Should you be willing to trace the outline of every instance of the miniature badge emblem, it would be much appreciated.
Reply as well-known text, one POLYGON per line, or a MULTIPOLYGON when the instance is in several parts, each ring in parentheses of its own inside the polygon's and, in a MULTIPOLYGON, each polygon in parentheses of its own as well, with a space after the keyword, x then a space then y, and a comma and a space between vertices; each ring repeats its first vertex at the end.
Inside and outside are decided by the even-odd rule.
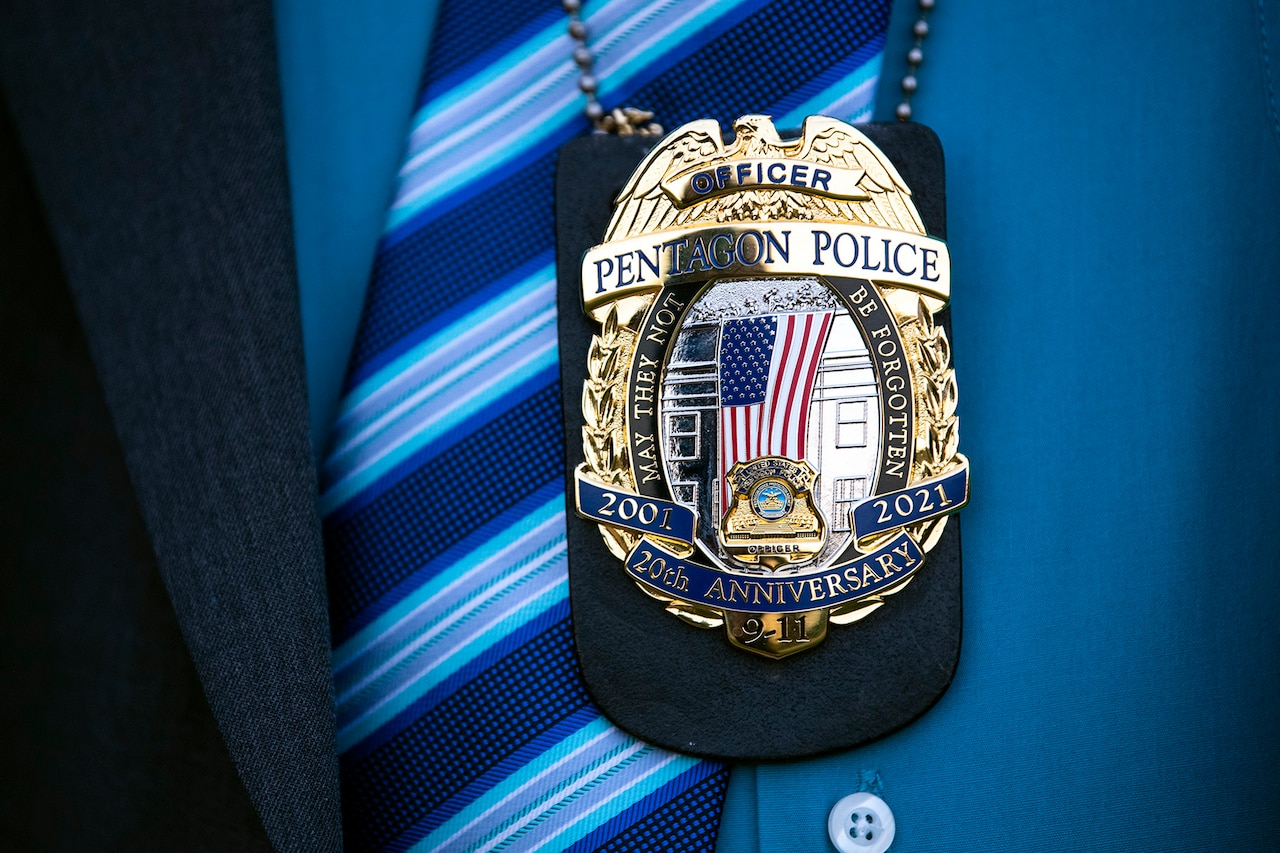
POLYGON ((880 607, 924 569, 949 515, 968 501, 968 462, 957 450, 956 385, 947 337, 934 318, 950 298, 950 261, 945 243, 927 235, 898 170, 858 129, 832 118, 809 117, 798 139, 783 140, 767 116, 744 116, 735 123, 735 140, 726 146, 716 121, 694 121, 669 134, 642 162, 618 198, 604 241, 587 252, 581 266, 582 307, 600 327, 590 346, 582 399, 584 464, 575 472, 577 512, 598 524, 606 545, 636 585, 675 616, 701 628, 724 629, 732 645, 777 659, 817 647, 832 625, 853 623, 880 607))

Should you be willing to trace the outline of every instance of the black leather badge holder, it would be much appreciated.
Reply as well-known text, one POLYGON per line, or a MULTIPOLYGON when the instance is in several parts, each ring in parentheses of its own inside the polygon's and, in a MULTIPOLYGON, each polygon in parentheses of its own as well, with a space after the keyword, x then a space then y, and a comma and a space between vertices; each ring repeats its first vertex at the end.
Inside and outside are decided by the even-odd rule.
MULTIPOLYGON (((791 759, 854 747, 899 729, 925 713, 946 692, 958 664, 962 627, 960 525, 955 515, 909 584, 868 616, 850 624, 832 625, 823 641, 803 653, 772 660, 728 643, 724 627, 702 628, 674 617, 633 582, 621 560, 607 549, 597 524, 577 514, 575 470, 583 462, 584 382, 588 377, 588 351, 602 326, 584 313, 581 278, 584 253, 604 240, 616 197, 657 139, 634 136, 593 135, 575 139, 561 148, 555 188, 560 355, 566 454, 567 517, 571 606, 577 653, 589 694, 606 716, 624 730, 652 744, 695 755, 742 760, 791 759)), ((945 240, 944 168, 940 143, 928 128, 914 124, 875 124, 858 127, 894 164, 908 187, 928 235, 945 240)), ((950 310, 942 309, 934 321, 950 335, 950 310)))

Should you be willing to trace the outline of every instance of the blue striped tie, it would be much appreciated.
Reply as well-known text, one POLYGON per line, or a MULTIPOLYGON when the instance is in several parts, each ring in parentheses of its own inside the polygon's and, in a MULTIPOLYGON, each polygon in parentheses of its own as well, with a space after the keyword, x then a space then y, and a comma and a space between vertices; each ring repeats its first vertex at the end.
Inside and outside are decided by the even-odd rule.
MULTIPOLYGON (((637 741, 605 721, 584 692, 574 661, 568 608, 552 222, 554 154, 564 141, 588 131, 561 0, 498 0, 485 4, 445 1, 441 8, 396 196, 388 217, 322 481, 321 504, 329 563, 339 750, 346 838, 352 850, 711 850, 729 770, 719 763, 674 754, 637 741)), ((584 9, 603 105, 651 108, 669 129, 694 118, 769 112, 783 129, 818 111, 854 121, 869 117, 887 24, 887 0, 769 4, 760 0, 599 0, 584 9)))

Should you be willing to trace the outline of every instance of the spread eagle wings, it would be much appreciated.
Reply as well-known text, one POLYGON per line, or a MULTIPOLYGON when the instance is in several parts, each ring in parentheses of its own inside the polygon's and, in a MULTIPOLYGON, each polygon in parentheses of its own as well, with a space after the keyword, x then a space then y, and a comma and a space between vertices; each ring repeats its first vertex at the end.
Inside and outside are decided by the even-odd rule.
POLYGON ((674 206, 662 188, 662 180, 668 175, 680 171, 685 164, 704 162, 725 152, 719 123, 706 118, 686 124, 661 142, 646 158, 616 199, 617 206, 605 240, 613 240, 664 229, 680 224, 687 214, 674 206))
MULTIPOLYGON (((866 199, 839 199, 800 193, 779 188, 765 191, 788 200, 781 205, 805 214, 799 218, 823 218, 823 213, 832 220, 863 222, 921 234, 926 230, 910 198, 912 194, 892 163, 881 155, 861 132, 840 120, 816 115, 805 118, 800 139, 786 144, 778 138, 767 117, 744 117, 763 120, 748 141, 756 143, 755 155, 788 156, 847 169, 859 169, 864 173, 857 185, 866 199)), ((710 208, 704 203, 682 208, 674 204, 662 187, 663 180, 697 165, 716 162, 741 150, 745 144, 741 135, 730 150, 725 147, 718 122, 708 118, 683 125, 651 151, 616 199, 616 209, 605 238, 610 241, 662 230, 705 218, 718 219, 734 208, 735 199, 709 199, 710 208)), ((741 193, 746 198, 758 197, 759 190, 741 193)))
POLYGON ((848 217, 900 230, 923 234, 926 230, 910 198, 911 192, 892 163, 881 156, 860 131, 841 121, 824 116, 810 116, 804 120, 798 158, 840 167, 862 169, 865 173, 857 185, 869 197, 865 200, 842 200, 819 198, 819 203, 838 219, 848 217))

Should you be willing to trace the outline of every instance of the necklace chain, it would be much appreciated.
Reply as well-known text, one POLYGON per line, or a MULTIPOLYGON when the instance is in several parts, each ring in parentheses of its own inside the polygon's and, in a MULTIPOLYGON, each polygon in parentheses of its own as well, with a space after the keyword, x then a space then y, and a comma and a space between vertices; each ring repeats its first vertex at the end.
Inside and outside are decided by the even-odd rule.
POLYGON ((923 43, 929 32, 927 19, 929 12, 934 9, 935 0, 918 0, 919 16, 912 26, 914 45, 907 53, 908 72, 902 79, 901 84, 903 99, 896 109, 896 116, 899 121, 907 122, 912 119, 913 112, 910 101, 912 96, 918 89, 917 70, 924 60, 923 43))
MULTIPOLYGON (((629 107, 616 108, 606 112, 597 97, 598 80, 593 72, 595 58, 588 44, 588 30, 581 16, 582 0, 562 0, 562 4, 569 17, 568 32, 574 43, 572 58, 579 70, 578 87, 585 96, 586 102, 583 112, 597 133, 611 133, 621 135, 660 135, 663 131, 662 126, 653 121, 654 116, 652 112, 629 107)), ((912 26, 914 45, 907 53, 908 72, 901 80, 903 99, 896 109, 897 120, 906 122, 912 119, 911 97, 918 91, 918 69, 924 60, 923 43, 929 32, 927 16, 935 8, 935 0, 918 0, 919 16, 912 26)))
POLYGON ((588 30, 581 16, 582 0, 562 0, 563 7, 569 16, 568 33, 575 42, 572 57, 579 70, 578 87, 584 94, 587 102, 583 112, 598 133, 611 133, 619 135, 661 135, 664 129, 653 120, 654 116, 652 112, 626 107, 605 111, 597 98, 598 81, 593 72, 594 57, 587 43, 588 30))

